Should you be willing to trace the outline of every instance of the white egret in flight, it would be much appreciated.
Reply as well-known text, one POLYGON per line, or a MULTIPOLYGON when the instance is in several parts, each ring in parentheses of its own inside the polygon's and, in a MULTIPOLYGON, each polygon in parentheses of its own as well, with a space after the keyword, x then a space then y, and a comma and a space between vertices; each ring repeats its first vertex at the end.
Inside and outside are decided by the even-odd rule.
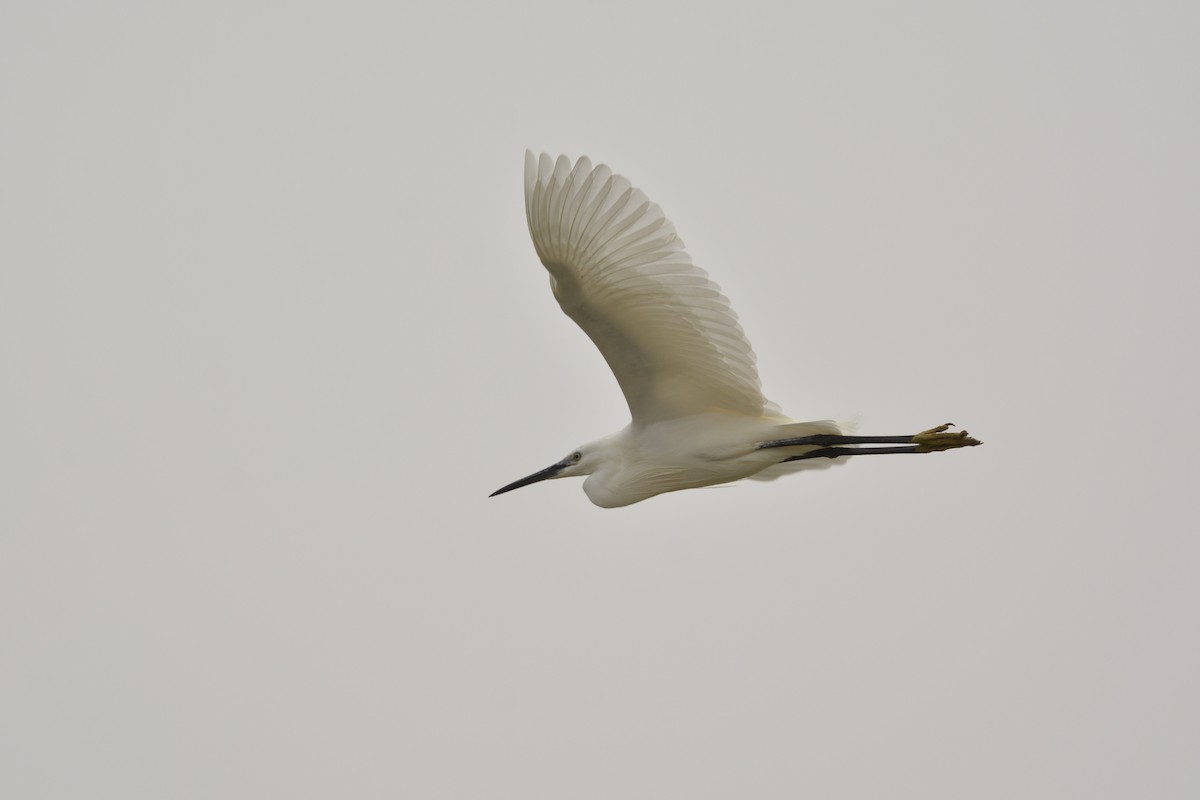
POLYGON ((964 431, 951 432, 949 423, 908 436, 848 436, 832 421, 797 422, 763 397, 752 350, 728 301, 703 270, 694 265, 663 211, 627 180, 583 156, 573 166, 567 157, 536 156, 526 151, 525 198, 528 225, 537 254, 549 272, 552 291, 563 310, 592 339, 616 377, 631 412, 631 424, 616 433, 577 448, 552 465, 495 491, 492 496, 550 478, 588 476, 582 487, 592 502, 601 507, 625 506, 665 492, 713 485, 802 466, 794 462, 874 454, 925 453, 981 444, 964 431))

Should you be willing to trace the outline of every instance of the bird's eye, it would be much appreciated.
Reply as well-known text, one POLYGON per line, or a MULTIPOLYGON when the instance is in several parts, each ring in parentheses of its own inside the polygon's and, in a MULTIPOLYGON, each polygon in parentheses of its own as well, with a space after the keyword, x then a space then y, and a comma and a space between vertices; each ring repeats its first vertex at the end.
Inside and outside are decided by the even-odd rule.
POLYGON ((579 462, 582 456, 581 452, 576 451, 572 454, 571 459, 574 462, 579 462))

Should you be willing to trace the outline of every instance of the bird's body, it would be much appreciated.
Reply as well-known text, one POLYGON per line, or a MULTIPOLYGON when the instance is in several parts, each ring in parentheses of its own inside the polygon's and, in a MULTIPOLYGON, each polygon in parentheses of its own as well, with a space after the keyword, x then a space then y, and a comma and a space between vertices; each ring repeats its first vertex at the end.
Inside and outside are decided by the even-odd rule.
POLYGON ((787 462, 885 452, 927 452, 979 443, 962 433, 946 433, 946 425, 911 437, 848 437, 831 421, 796 422, 762 396, 754 355, 730 305, 705 272, 692 264, 670 222, 645 195, 602 165, 594 169, 586 156, 572 166, 568 159, 526 154, 525 180, 527 220, 536 251, 549 272, 552 290, 561 307, 592 339, 611 368, 628 402, 632 419, 626 429, 581 447, 547 468, 497 490, 496 495, 546 478, 588 475, 583 488, 594 504, 604 507, 625 506, 665 492, 724 483, 750 477, 787 462), (837 446, 868 443, 903 444, 907 447, 853 449, 837 446))
POLYGON ((831 422, 796 423, 781 417, 769 417, 717 411, 665 420, 641 427, 632 424, 614 434, 581 447, 579 468, 591 470, 582 488, 595 505, 608 508, 628 505, 665 492, 715 485, 750 477, 778 464, 783 457, 814 450, 812 445, 799 445, 790 449, 761 449, 757 443, 789 436, 802 436, 821 433, 838 434, 838 426, 831 422))

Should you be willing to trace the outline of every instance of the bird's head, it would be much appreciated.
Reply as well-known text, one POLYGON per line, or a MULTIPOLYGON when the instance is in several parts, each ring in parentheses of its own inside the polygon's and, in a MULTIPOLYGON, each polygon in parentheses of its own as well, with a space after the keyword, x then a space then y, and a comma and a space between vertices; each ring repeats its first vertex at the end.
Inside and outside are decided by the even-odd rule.
POLYGON ((603 448, 595 444, 582 446, 570 452, 567 456, 546 468, 504 486, 491 494, 493 497, 546 479, 588 475, 593 473, 599 465, 603 448))

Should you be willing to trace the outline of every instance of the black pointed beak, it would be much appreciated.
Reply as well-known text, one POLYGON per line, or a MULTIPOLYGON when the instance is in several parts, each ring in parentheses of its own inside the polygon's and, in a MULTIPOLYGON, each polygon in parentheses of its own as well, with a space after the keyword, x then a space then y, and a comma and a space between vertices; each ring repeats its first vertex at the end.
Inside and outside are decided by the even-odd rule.
POLYGON ((489 497, 493 497, 546 479, 555 477, 559 472, 568 465, 564 462, 560 462, 506 485, 492 493, 489 497))

